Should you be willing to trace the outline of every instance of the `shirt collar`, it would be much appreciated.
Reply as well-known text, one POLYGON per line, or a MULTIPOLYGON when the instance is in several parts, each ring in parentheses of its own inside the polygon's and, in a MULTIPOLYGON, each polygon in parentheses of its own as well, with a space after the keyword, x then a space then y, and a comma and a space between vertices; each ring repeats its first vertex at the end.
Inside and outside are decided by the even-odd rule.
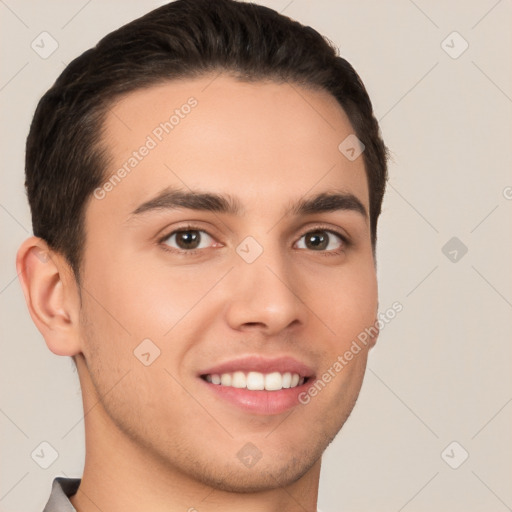
POLYGON ((76 493, 80 484, 81 480, 80 478, 72 478, 56 477, 53 481, 51 493, 48 501, 43 511, 44 512, 76 512, 76 510, 70 502, 69 497, 76 493))

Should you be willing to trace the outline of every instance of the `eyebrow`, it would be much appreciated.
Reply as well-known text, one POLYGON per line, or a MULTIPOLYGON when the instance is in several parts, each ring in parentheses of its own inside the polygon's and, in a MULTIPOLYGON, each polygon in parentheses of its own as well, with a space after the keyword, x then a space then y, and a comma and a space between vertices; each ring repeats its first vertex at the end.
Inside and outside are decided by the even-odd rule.
MULTIPOLYGON (((141 204, 131 213, 130 217, 135 217, 146 213, 155 211, 182 208, 241 216, 245 212, 239 199, 229 194, 221 194, 191 190, 187 191, 171 188, 166 188, 156 196, 141 204)), ((360 214, 366 219, 368 215, 366 208, 356 196, 350 193, 335 191, 337 192, 323 192, 311 197, 303 198, 289 204, 283 215, 304 215, 341 210, 353 211, 360 214)))

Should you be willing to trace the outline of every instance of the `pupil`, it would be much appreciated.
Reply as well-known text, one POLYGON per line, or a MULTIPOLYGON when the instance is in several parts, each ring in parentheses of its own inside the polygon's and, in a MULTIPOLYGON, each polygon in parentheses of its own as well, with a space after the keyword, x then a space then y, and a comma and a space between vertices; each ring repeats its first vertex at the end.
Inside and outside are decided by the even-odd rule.
POLYGON ((325 234, 319 231, 315 232, 312 232, 306 240, 306 245, 308 245, 308 247, 325 249, 323 248, 327 247, 328 242, 327 238, 328 238, 325 234))
POLYGON ((194 249, 199 245, 200 237, 199 233, 196 231, 182 231, 177 234, 177 241, 178 245, 182 248, 189 249, 194 249))

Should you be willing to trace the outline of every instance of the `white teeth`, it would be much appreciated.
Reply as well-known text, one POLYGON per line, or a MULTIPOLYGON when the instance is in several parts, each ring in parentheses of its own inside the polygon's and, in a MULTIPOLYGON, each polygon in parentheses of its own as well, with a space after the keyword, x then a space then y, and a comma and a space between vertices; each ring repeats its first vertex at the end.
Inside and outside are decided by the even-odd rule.
POLYGON ((240 371, 238 371, 233 373, 231 386, 237 388, 246 388, 246 377, 244 373, 240 371))
POLYGON ((263 374, 258 372, 249 372, 247 376, 247 380, 246 385, 247 389, 252 390, 261 390, 265 389, 265 378, 263 374))
POLYGON ((232 375, 228 373, 226 373, 221 375, 221 382, 220 380, 221 385, 226 386, 230 386, 232 382, 232 375))
POLYGON ((297 373, 285 372, 286 373, 274 372, 266 374, 253 371, 246 373, 239 371, 231 373, 215 374, 209 374, 204 377, 208 382, 219 385, 243 389, 244 388, 251 390, 262 390, 275 391, 283 389, 292 388, 301 385, 305 382, 305 377, 300 377, 297 373))
POLYGON ((287 372, 282 375, 282 387, 285 388, 290 388, 291 386, 292 378, 292 374, 289 372, 287 372))
POLYGON ((266 390, 279 390, 283 388, 283 378, 280 372, 274 372, 273 373, 267 374, 265 376, 265 381, 264 386, 266 390))

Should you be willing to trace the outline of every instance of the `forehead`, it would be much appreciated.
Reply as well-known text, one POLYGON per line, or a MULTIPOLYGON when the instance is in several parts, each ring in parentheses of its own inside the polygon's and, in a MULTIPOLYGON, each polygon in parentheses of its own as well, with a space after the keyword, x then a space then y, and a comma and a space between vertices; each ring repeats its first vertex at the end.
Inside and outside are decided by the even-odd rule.
POLYGON ((115 209, 120 214, 127 215, 142 202, 168 186, 225 193, 238 197, 246 206, 245 211, 264 206, 270 215, 271 205, 279 205, 311 192, 318 193, 329 189, 345 190, 353 194, 368 208, 368 191, 363 159, 349 160, 337 148, 353 131, 347 116, 334 97, 325 91, 306 89, 296 84, 269 82, 242 82, 225 75, 208 75, 200 78, 166 82, 125 95, 110 108, 105 120, 103 141, 111 158, 104 178, 111 181, 103 200, 92 206, 99 210, 115 209))

